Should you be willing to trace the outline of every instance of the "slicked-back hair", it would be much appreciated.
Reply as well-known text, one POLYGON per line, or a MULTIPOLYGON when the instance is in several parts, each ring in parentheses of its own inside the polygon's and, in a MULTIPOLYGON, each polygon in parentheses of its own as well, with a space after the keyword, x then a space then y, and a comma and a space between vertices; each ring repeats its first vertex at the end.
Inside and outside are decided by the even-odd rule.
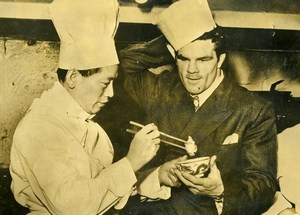
POLYGON ((199 40, 207 40, 211 39, 214 44, 215 42, 215 49, 217 57, 219 58, 221 54, 226 53, 227 49, 227 37, 224 33, 220 27, 217 27, 212 30, 212 31, 204 33, 203 35, 194 40, 194 41, 199 40))
MULTIPOLYGON (((88 77, 99 72, 101 72, 101 68, 93 68, 95 69, 81 70, 77 70, 82 76, 87 77, 88 77)), ((69 70, 58 68, 57 71, 58 80, 61 82, 65 82, 66 75, 68 71, 69 70)))

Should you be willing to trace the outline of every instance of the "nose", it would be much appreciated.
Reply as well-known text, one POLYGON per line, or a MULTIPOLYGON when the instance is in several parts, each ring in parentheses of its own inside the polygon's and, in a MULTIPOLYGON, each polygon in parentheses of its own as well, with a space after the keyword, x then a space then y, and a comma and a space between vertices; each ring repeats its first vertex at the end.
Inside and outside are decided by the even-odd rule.
POLYGON ((113 97, 114 93, 113 86, 113 81, 111 81, 105 90, 104 94, 105 96, 110 98, 113 97))
POLYGON ((187 69, 188 73, 194 73, 198 72, 198 67, 197 69, 196 61, 194 60, 190 60, 188 64, 188 68, 187 69))

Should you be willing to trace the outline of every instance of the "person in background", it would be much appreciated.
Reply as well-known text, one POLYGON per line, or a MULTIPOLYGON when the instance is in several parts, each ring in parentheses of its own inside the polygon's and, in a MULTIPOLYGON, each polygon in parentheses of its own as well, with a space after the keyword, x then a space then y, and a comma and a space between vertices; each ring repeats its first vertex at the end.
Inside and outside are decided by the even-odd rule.
MULTIPOLYGON (((158 167, 145 178, 145 182, 152 181, 153 186, 166 186, 157 195, 147 196, 146 201, 127 204, 124 213, 137 214, 206 214, 254 215, 263 213, 272 203, 274 195, 278 187, 276 179, 277 169, 276 117, 271 103, 241 87, 231 82, 222 70, 222 66, 226 56, 226 49, 224 45, 224 38, 220 28, 215 25, 207 0, 182 0, 176 2, 166 9, 158 16, 157 25, 165 37, 159 37, 148 43, 133 45, 121 51, 120 58, 122 73, 120 71, 125 89, 137 103, 144 109, 146 117, 143 123, 153 122, 158 126, 159 130, 182 139, 187 139, 190 135, 199 147, 195 157, 211 156, 210 171, 207 177, 201 178, 179 171, 176 167, 177 158, 187 153, 183 150, 168 145, 162 144, 157 155, 146 168, 158 167), (174 64, 173 69, 168 69, 156 75, 151 72, 166 64, 174 64)), ((148 187, 149 193, 153 187, 148 187)), ((145 193, 140 192, 142 198, 145 193)))
POLYGON ((295 215, 299 214, 300 200, 300 184, 299 186, 300 176, 299 172, 300 168, 300 159, 298 153, 300 149, 299 141, 300 137, 300 123, 294 126, 286 129, 282 132, 278 134, 278 176, 280 191, 276 193, 276 198, 274 203, 272 206, 264 215, 274 215, 276 214, 281 215, 295 215))
POLYGON ((58 72, 58 80, 50 90, 44 92, 41 97, 34 100, 26 115, 19 124, 15 132, 11 152, 11 160, 10 171, 12 178, 11 188, 15 198, 20 204, 30 209, 30 214, 70 214, 74 215, 95 214, 101 214, 114 205, 118 208, 123 207, 131 193, 135 190, 136 178, 135 174, 140 168, 154 157, 159 147, 160 140, 157 128, 154 124, 148 124, 136 134, 132 141, 127 156, 112 165, 114 150, 110 140, 105 131, 96 123, 92 119, 95 114, 100 111, 113 95, 113 82, 118 74, 118 59, 114 42, 114 33, 117 27, 118 2, 114 0, 90 0, 86 1, 74 0, 55 0, 50 6, 50 14, 61 40, 58 72))

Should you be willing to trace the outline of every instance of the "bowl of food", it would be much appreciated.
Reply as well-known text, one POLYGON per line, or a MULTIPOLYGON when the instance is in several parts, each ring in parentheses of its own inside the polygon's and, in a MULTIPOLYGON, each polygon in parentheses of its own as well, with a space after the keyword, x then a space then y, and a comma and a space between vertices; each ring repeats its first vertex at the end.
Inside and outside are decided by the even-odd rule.
POLYGON ((177 162, 176 165, 179 170, 183 172, 186 172, 195 176, 200 177, 205 177, 209 173, 209 169, 210 157, 200 157, 198 158, 190 159, 183 161, 177 162))

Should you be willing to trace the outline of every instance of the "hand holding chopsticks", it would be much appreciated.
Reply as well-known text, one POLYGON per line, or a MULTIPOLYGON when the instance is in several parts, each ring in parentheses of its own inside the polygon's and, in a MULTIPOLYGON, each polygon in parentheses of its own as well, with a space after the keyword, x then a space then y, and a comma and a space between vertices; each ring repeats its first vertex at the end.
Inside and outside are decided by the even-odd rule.
POLYGON ((138 131, 136 135, 133 138, 131 142, 129 150, 126 156, 126 157, 131 164, 132 167, 135 173, 137 171, 152 159, 156 154, 160 147, 160 140, 159 136, 160 136, 157 126, 153 124, 148 124, 138 131))

